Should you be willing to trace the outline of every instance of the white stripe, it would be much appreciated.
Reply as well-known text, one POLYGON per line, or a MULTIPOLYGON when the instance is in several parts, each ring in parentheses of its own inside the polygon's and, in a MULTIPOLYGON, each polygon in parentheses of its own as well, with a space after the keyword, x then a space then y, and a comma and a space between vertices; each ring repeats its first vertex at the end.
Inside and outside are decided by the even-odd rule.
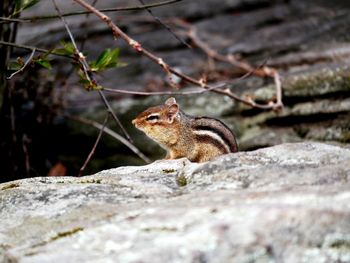
POLYGON ((151 113, 153 114, 149 114, 147 117, 147 118, 150 117, 155 116, 159 116, 161 114, 159 113, 151 113))
POLYGON ((212 138, 212 139, 217 141, 225 148, 227 152, 230 152, 230 148, 229 147, 225 142, 219 135, 214 132, 206 130, 193 130, 194 134, 199 135, 208 136, 212 138))

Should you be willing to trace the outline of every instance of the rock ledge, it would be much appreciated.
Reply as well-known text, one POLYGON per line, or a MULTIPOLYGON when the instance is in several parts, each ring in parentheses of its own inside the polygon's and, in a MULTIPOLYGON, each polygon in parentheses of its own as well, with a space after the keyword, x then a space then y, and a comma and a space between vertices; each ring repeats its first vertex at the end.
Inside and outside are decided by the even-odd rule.
POLYGON ((158 161, 150 165, 137 167, 124 167, 103 171, 97 174, 80 178, 35 178, 0 184, 0 262, 173 262, 350 262, 350 150, 320 143, 308 142, 280 145, 251 152, 242 152, 221 157, 211 162, 200 164, 191 163, 184 159, 172 161, 158 161))

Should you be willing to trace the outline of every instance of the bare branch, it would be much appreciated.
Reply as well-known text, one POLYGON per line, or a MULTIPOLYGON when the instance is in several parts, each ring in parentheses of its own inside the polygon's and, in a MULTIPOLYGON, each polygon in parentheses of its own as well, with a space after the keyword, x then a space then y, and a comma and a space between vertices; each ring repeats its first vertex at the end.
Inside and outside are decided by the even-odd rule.
MULTIPOLYGON (((183 1, 181 0, 170 0, 166 1, 144 5, 128 7, 110 8, 101 9, 100 11, 103 12, 109 12, 128 11, 138 11, 146 9, 158 7, 166 5, 174 4, 175 3, 183 1)), ((55 19, 60 18, 60 16, 55 14, 51 14, 53 15, 40 16, 36 17, 23 17, 19 19, 18 18, 14 18, 0 17, 0 21, 9 22, 25 23, 26 22, 35 22, 40 20, 55 19)), ((64 17, 66 17, 78 15, 84 15, 92 13, 91 11, 78 11, 76 12, 65 13, 61 15, 64 17)))
POLYGON ((45 53, 47 53, 51 55, 59 56, 68 58, 72 58, 71 56, 58 53, 57 53, 54 51, 44 49, 35 47, 33 46, 24 45, 10 42, 2 41, 0 39, 0 45, 2 45, 14 47, 23 49, 32 51, 35 49, 36 52, 45 53))
MULTIPOLYGON (((85 43, 87 39, 88 35, 87 31, 85 31, 80 42, 80 50, 83 50, 85 45, 85 43)), ((87 14, 86 13, 85 19, 81 25, 82 29, 84 27, 86 27, 88 18, 91 13, 87 14)), ((95 0, 92 2, 92 6, 95 6, 98 0, 95 0)))
POLYGON ((87 165, 90 161, 92 157, 96 150, 98 144, 101 138, 107 123, 109 114, 107 114, 104 121, 101 129, 91 151, 90 152, 83 165, 80 169, 78 176, 78 177, 82 176, 83 173, 87 165))
MULTIPOLYGON (((126 146, 144 161, 147 163, 149 163, 152 161, 147 157, 136 147, 128 141, 126 139, 107 127, 105 127, 103 131, 119 141, 126 146)), ((75 116, 66 116, 66 117, 84 124, 89 125, 101 130, 103 126, 99 123, 95 121, 75 116)))
POLYGON ((57 5, 55 0, 52 0, 53 3, 56 11, 57 11, 58 15, 63 23, 68 34, 72 43, 76 50, 77 51, 78 51, 76 43, 74 38, 70 30, 67 22, 63 16, 62 15, 57 5))
MULTIPOLYGON (((282 107, 282 103, 275 103, 261 104, 256 102, 251 99, 247 99, 243 98, 232 92, 229 88, 225 89, 217 89, 213 88, 201 80, 195 79, 178 71, 171 67, 163 61, 163 59, 155 55, 151 52, 141 46, 141 44, 136 41, 123 32, 119 27, 114 24, 110 18, 83 0, 73 0, 82 6, 86 9, 92 12, 108 25, 111 29, 115 37, 120 37, 125 41, 135 50, 149 59, 161 66, 166 73, 170 72, 175 75, 187 82, 211 91, 214 92, 225 95, 233 99, 243 103, 249 106, 261 109, 271 109, 276 110, 282 107)), ((250 67, 248 71, 253 70, 250 67)))
POLYGON ((12 78, 12 77, 21 72, 25 69, 27 65, 31 62, 34 55, 35 55, 36 50, 35 47, 32 51, 32 52, 30 56, 25 63, 20 69, 13 73, 8 77, 7 76, 7 80, 13 79, 12 78))
POLYGON ((153 92, 133 91, 117 89, 103 88, 104 91, 112 93, 127 94, 144 96, 161 95, 189 95, 200 94, 211 91, 211 90, 216 89, 220 89, 224 88, 228 85, 231 85, 236 83, 248 77, 253 74, 256 70, 262 67, 265 63, 260 66, 248 72, 240 77, 235 79, 231 81, 226 81, 222 83, 220 83, 216 86, 213 86, 209 89, 199 89, 187 91, 167 91, 153 92))
POLYGON ((277 100, 276 104, 278 104, 282 107, 283 106, 282 99, 282 86, 279 74, 276 70, 274 73, 274 79, 276 87, 276 100, 277 100))
POLYGON ((227 62, 233 65, 234 66, 239 68, 247 72, 252 71, 253 67, 246 63, 240 62, 236 60, 233 56, 228 57, 220 54, 216 51, 212 49, 209 45, 202 41, 198 36, 197 32, 195 28, 191 26, 187 26, 188 30, 187 35, 192 41, 195 45, 201 49, 206 53, 208 57, 215 59, 219 61, 227 62))
POLYGON ((250 65, 246 63, 239 61, 232 55, 222 55, 213 49, 199 38, 196 29, 193 27, 185 26, 183 23, 182 26, 189 28, 187 35, 193 41, 195 45, 204 51, 207 55, 209 57, 216 60, 228 63, 245 71, 249 73, 250 72, 255 75, 262 77, 268 77, 273 78, 275 83, 276 97, 276 102, 272 104, 268 103, 274 107, 271 109, 279 109, 283 107, 282 98, 282 87, 280 77, 277 70, 271 68, 266 66, 262 67, 259 67, 255 69, 250 65))
MULTIPOLYGON (((61 19, 64 24, 68 34, 75 49, 75 53, 77 57, 78 62, 79 62, 84 73, 88 81, 97 85, 97 81, 93 78, 93 75, 89 65, 86 60, 85 56, 80 52, 77 46, 73 36, 66 21, 62 16, 60 11, 57 5, 55 0, 52 0, 56 10, 61 19)), ((108 111, 119 126, 126 137, 129 141, 132 141, 131 138, 126 130, 114 112, 107 100, 104 94, 101 90, 97 90, 104 104, 108 111)))
MULTIPOLYGON (((188 44, 185 40, 180 38, 170 27, 161 21, 158 17, 154 15, 151 9, 147 7, 145 7, 145 10, 153 17, 155 21, 161 25, 171 34, 181 43, 187 47, 190 48, 192 48, 192 46, 188 44)), ((143 0, 139 0, 140 3, 145 6, 145 4, 143 0)))
POLYGON ((133 91, 117 89, 103 88, 104 91, 111 93, 127 94, 144 96, 161 95, 187 95, 200 94, 208 91, 209 90, 197 89, 199 90, 185 91, 179 91, 175 92, 171 91, 150 92, 137 91, 133 91))
POLYGON ((108 102, 104 94, 101 90, 98 90, 98 92, 100 96, 101 97, 104 104, 108 111, 109 112, 120 127, 122 130, 124 134, 131 143, 132 141, 132 140, 128 133, 125 129, 123 125, 122 124, 119 119, 114 112, 112 108, 108 102))

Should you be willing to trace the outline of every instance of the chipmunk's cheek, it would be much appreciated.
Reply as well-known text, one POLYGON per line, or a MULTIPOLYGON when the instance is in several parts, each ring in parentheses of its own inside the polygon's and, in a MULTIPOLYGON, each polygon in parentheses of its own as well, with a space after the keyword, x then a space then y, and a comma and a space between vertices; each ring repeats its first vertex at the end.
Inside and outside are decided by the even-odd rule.
POLYGON ((149 131, 148 132, 149 136, 154 139, 158 141, 163 138, 161 138, 162 131, 156 124, 155 126, 151 126, 149 131))
POLYGON ((146 126, 145 128, 145 125, 142 129, 142 131, 150 137, 153 137, 154 132, 154 128, 152 126, 148 127, 146 126))

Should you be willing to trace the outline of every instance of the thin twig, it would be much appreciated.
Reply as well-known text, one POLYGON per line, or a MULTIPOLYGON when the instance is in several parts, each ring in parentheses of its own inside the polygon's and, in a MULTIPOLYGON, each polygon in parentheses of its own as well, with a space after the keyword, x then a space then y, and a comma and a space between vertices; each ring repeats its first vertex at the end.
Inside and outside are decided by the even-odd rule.
POLYGON ((55 52, 56 51, 50 50, 49 50, 32 46, 25 45, 9 42, 4 41, 0 40, 0 45, 2 45, 14 47, 23 49, 32 51, 35 49, 36 52, 45 53, 49 53, 47 54, 54 55, 68 58, 72 58, 71 56, 55 52))
POLYGON ((153 92, 133 91, 119 89, 103 88, 104 91, 111 93, 125 94, 136 95, 144 96, 161 95, 187 95, 200 94, 208 91, 209 90, 197 89, 199 90, 185 91, 167 91, 153 92))
MULTIPOLYGON (((152 161, 147 157, 136 147, 128 141, 126 139, 107 127, 104 127, 104 132, 108 134, 126 146, 144 161, 148 164, 152 161)), ((73 116, 65 116, 68 118, 79 122, 84 124, 89 125, 101 130, 103 126, 99 123, 95 121, 86 119, 81 117, 73 116)))
POLYGON ((201 94, 210 91, 214 89, 220 89, 224 88, 228 85, 232 85, 250 76, 257 70, 262 67, 266 64, 265 60, 262 64, 252 70, 237 78, 230 81, 226 81, 217 85, 218 86, 213 86, 209 89, 199 89, 187 91, 167 91, 153 92, 133 91, 117 89, 103 88, 104 91, 112 93, 127 94, 144 96, 161 95, 188 95, 201 94))
MULTIPOLYGON (((210 91, 217 93, 225 95, 229 97, 242 103, 252 107, 266 110, 269 109, 277 110, 283 107, 281 100, 274 103, 261 104, 254 101, 250 98, 243 98, 232 92, 229 88, 223 89, 217 89, 213 88, 207 84, 202 79, 198 80, 193 78, 178 71, 171 67, 161 58, 155 55, 151 52, 141 46, 142 45, 130 37, 125 33, 117 26, 113 22, 110 18, 83 0, 73 0, 86 9, 92 12, 103 21, 110 27, 115 37, 120 37, 125 41, 135 50, 146 57, 159 65, 167 74, 171 73, 179 77, 185 81, 191 83, 204 89, 213 89, 210 91)), ((251 68, 248 70, 246 71, 251 71, 251 68)))
MULTIPOLYGON (((152 10, 150 8, 146 7, 145 8, 145 10, 152 16, 154 20, 162 26, 171 34, 181 43, 187 47, 190 48, 192 48, 192 46, 185 41, 185 40, 181 38, 167 25, 161 21, 158 17, 154 15, 152 10)), ((139 0, 140 3, 144 6, 146 6, 146 5, 143 0, 139 0)))
POLYGON ((12 78, 12 77, 21 72, 25 69, 27 65, 31 62, 34 55, 35 55, 36 50, 35 47, 32 51, 32 52, 30 56, 25 63, 20 69, 13 73, 8 77, 7 76, 7 80, 13 79, 12 78))
MULTIPOLYGON (((153 8, 176 3, 181 1, 183 0, 170 0, 166 1, 145 5, 128 7, 110 8, 101 9, 100 11, 102 12, 106 12, 129 11, 138 11, 146 9, 153 8)), ((16 18, 0 17, 0 20, 2 20, 6 22, 15 22, 19 23, 28 22, 35 22, 41 20, 53 19, 60 18, 60 16, 56 14, 52 14, 52 15, 41 16, 35 17, 23 17, 20 19, 16 18)), ((79 15, 83 15, 93 13, 90 11, 78 11, 76 12, 65 13, 61 15, 64 17, 79 15)))
POLYGON ((99 132, 98 136, 93 146, 83 165, 80 169, 78 176, 78 177, 82 176, 83 173, 87 165, 90 161, 92 157, 96 150, 98 144, 101 138, 105 128, 108 120, 109 114, 107 114, 103 123, 102 127, 99 132))
POLYGON ((0 24, 10 23, 8 22, 12 23, 16 22, 17 23, 30 22, 28 21, 24 21, 26 20, 16 18, 0 17, 0 22, 1 20, 0 24))
POLYGON ((185 91, 165 91, 153 92, 133 91, 117 89, 103 88, 104 91, 112 93, 127 94, 144 96, 161 95, 188 95, 201 94, 216 89, 220 89, 225 88, 225 86, 234 84, 244 79, 253 74, 253 71, 250 71, 240 77, 235 79, 231 81, 226 81, 217 85, 218 86, 213 86, 209 89, 200 89, 185 91))
POLYGON ((276 101, 274 104, 268 103, 271 105, 275 106, 275 109, 279 109, 283 107, 282 98, 282 89, 281 80, 277 70, 271 68, 266 66, 255 69, 249 64, 244 62, 238 61, 236 59, 233 55, 222 55, 213 49, 206 43, 201 40, 198 36, 197 31, 193 26, 187 26, 182 23, 181 26, 189 28, 187 33, 188 37, 192 40, 195 45, 204 51, 207 55, 209 57, 216 60, 228 63, 245 71, 250 72, 256 76, 273 78, 275 83, 276 97, 276 101))
POLYGON ((74 38, 69 27, 67 22, 64 17, 63 17, 59 8, 55 0, 52 0, 53 3, 56 11, 57 11, 58 15, 63 23, 71 41, 71 42, 75 49, 75 55, 77 56, 80 63, 82 67, 88 81, 92 82, 91 75, 92 75, 90 70, 89 72, 89 66, 85 59, 84 55, 80 52, 77 46, 74 38))
POLYGON ((276 87, 276 98, 277 102, 283 103, 282 102, 282 89, 281 85, 282 86, 280 77, 278 72, 276 71, 274 71, 274 79, 276 87))
MULTIPOLYGON (((205 53, 206 53, 209 59, 216 60, 228 63, 243 70, 246 73, 239 78, 232 81, 226 81, 226 85, 234 83, 251 75, 255 75, 261 77, 269 77, 274 79, 276 90, 276 97, 277 99, 275 105, 276 105, 275 109, 279 109, 283 106, 282 99, 282 89, 281 80, 277 70, 266 66, 266 60, 259 66, 255 68, 249 64, 238 60, 232 55, 222 55, 212 48, 206 43, 199 38, 197 31, 195 27, 186 22, 182 20, 171 18, 167 18, 168 23, 173 23, 178 26, 186 30, 186 35, 191 39, 193 43, 205 53)), ((195 91, 191 92, 173 92, 175 93, 167 92, 157 92, 153 94, 145 92, 141 92, 135 95, 189 95, 198 93, 202 92, 195 91)), ((150 20, 146 17, 141 18, 138 16, 135 21, 144 21, 153 22, 150 20)), ((132 92, 124 92, 121 90, 115 90, 119 93, 123 93, 132 94, 132 92)), ((217 89, 216 87, 207 89, 209 91, 217 89)), ((130 16, 123 18, 129 20, 130 16)), ((274 104, 268 103, 272 106, 274 104)), ((167 70, 167 74, 169 73, 167 70)))
POLYGON ((104 104, 108 111, 112 116, 117 123, 119 125, 127 139, 131 142, 132 142, 132 140, 130 136, 122 124, 119 119, 114 112, 112 108, 108 102, 105 95, 104 94, 102 90, 98 90, 98 92, 100 96, 101 97, 104 104))
MULTIPOLYGON (((63 16, 62 15, 57 5, 55 0, 52 0, 53 3, 57 12, 65 26, 67 32, 75 49, 75 53, 77 57, 83 71, 86 77, 86 78, 89 82, 97 84, 97 82, 93 77, 93 75, 89 65, 86 60, 85 56, 80 52, 77 46, 74 38, 70 30, 67 22, 63 16)), ((104 104, 108 111, 119 126, 126 137, 130 142, 132 142, 131 138, 119 119, 114 112, 112 108, 108 102, 104 94, 101 90, 97 90, 104 104)))
MULTIPOLYGON (((67 22, 63 16, 62 15, 60 10, 57 5, 55 0, 52 0, 53 3, 56 11, 57 11, 58 15, 63 23, 67 32, 74 47, 76 47, 77 46, 74 38, 70 30, 67 22)), ((77 51, 78 51, 77 47, 76 50, 77 51)))
POLYGON ((274 75, 275 70, 271 68, 264 66, 266 67, 259 67, 255 69, 249 64, 241 61, 237 61, 235 57, 232 55, 222 55, 212 48, 206 43, 199 38, 197 31, 192 25, 187 32, 188 37, 192 40, 195 45, 204 51, 207 55, 207 56, 216 60, 228 63, 245 71, 246 72, 251 72, 255 75, 262 77, 273 77, 274 75))
MULTIPOLYGON (((80 42, 80 50, 83 51, 88 35, 87 31, 85 31, 82 37, 82 40, 80 42)), ((89 17, 90 13, 88 14, 86 14, 85 18, 81 25, 81 28, 83 28, 87 26, 87 23, 86 23, 89 17)), ((92 3, 92 6, 95 6, 98 0, 94 0, 92 3)))

